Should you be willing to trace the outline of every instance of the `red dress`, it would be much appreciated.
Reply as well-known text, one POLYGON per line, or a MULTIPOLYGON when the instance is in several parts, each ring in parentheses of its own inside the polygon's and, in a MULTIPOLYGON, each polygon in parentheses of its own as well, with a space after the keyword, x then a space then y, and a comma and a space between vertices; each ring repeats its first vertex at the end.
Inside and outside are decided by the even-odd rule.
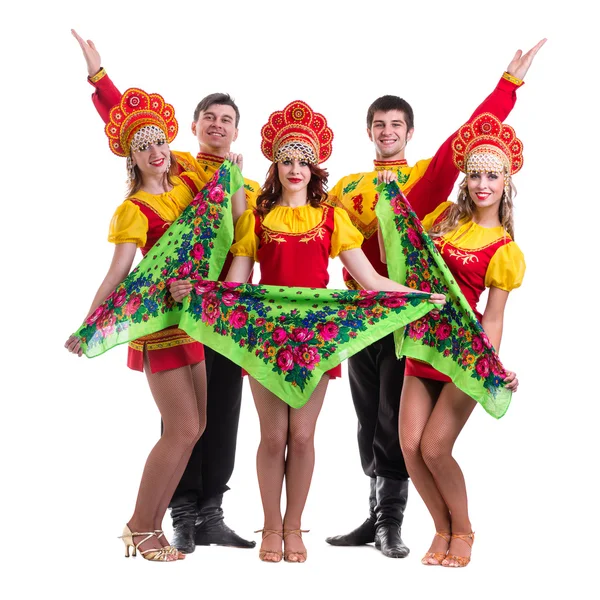
MULTIPOLYGON (((480 322, 483 316, 477 309, 477 304, 484 290, 492 284, 496 287, 509 291, 520 285, 525 267, 521 252, 508 234, 502 227, 484 228, 470 221, 444 236, 434 238, 434 242, 460 289, 480 322), (511 251, 501 258, 497 251, 510 244, 511 248, 504 248, 511 251), (496 263, 491 270, 499 273, 490 279, 490 265, 494 259, 496 263), (500 272, 497 265, 501 262, 507 265, 500 272)), ((431 379, 446 382, 452 382, 449 378, 426 363, 414 359, 406 358, 405 375, 431 379)), ((423 224, 426 229, 443 220, 451 203, 447 202, 424 219, 423 224), (437 212, 441 213, 436 217, 437 212)))
MULTIPOLYGON (((328 264, 331 248, 331 240, 334 229, 334 208, 323 204, 323 214, 321 222, 310 230, 300 233, 284 233, 265 227, 259 214, 255 211, 255 233, 259 241, 257 253, 261 270, 261 277, 259 285, 273 285, 297 287, 326 288, 329 281, 328 264)), ((331 379, 341 377, 341 364, 326 372, 331 379)))
MULTIPOLYGON (((134 370, 144 371, 144 348, 147 353, 151 371, 153 373, 198 363, 204 360, 204 347, 177 327, 173 326, 152 334, 137 339, 129 343, 127 363, 128 367, 134 370)), ((148 221, 147 242, 140 249, 144 257, 152 247, 169 227, 171 223, 164 220, 149 205, 133 197, 127 200, 136 205, 148 221)), ((194 181, 184 175, 179 175, 179 177, 191 191, 191 200, 198 193, 198 187, 194 181)))

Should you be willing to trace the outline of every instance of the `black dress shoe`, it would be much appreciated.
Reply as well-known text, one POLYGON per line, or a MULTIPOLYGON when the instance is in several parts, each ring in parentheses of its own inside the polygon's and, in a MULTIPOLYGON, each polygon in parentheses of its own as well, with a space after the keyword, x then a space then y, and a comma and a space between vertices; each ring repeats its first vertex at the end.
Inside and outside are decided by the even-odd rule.
POLYGON ((365 520, 362 524, 347 534, 333 536, 326 538, 326 542, 335 546, 359 546, 375 542, 375 527, 377 518, 375 513, 376 499, 376 478, 372 477, 370 481, 369 506, 369 518, 365 520))
POLYGON ((174 546, 181 552, 188 554, 194 552, 195 548, 195 526, 193 521, 182 521, 173 527, 174 534, 172 544, 174 546))
POLYGON ((403 543, 401 536, 401 527, 396 523, 385 523, 377 526, 375 537, 375 547, 381 551, 386 556, 392 558, 403 558, 409 555, 410 549, 403 543))
POLYGON ((325 541, 330 544, 336 546, 359 546, 375 542, 375 518, 369 517, 359 526, 350 532, 346 534, 328 537, 325 541))
POLYGON ((195 541, 196 545, 209 545, 213 544, 217 545, 244 548, 252 548, 256 545, 255 541, 245 540, 226 525, 222 517, 221 519, 210 522, 204 521, 195 527, 195 541))

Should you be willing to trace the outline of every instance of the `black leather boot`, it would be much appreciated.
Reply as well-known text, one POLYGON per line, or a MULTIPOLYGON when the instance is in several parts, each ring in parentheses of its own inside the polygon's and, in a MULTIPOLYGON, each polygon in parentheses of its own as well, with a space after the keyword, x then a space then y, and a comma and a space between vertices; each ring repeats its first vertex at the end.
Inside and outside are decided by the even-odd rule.
POLYGON ((180 551, 187 554, 194 552, 195 548, 195 527, 198 511, 196 501, 188 498, 180 497, 171 501, 171 515, 173 522, 173 528, 174 534, 172 544, 180 551))
POLYGON ((377 477, 376 489, 377 503, 375 510, 377 517, 375 528, 375 546, 386 556, 392 558, 405 558, 409 553, 409 549, 403 542, 401 536, 401 527, 407 502, 408 490, 408 480, 395 480, 381 477, 377 477))
POLYGON ((225 524, 223 515, 223 511, 221 507, 223 495, 219 494, 202 502, 199 509, 196 521, 195 534, 195 541, 196 545, 217 545, 244 548, 253 548, 257 542, 243 539, 225 524))
POLYGON ((369 508, 369 517, 360 525, 355 529, 348 533, 343 535, 339 535, 326 538, 326 542, 335 546, 355 546, 364 545, 375 541, 375 530, 376 516, 375 512, 376 500, 376 478, 372 477, 370 481, 369 508))

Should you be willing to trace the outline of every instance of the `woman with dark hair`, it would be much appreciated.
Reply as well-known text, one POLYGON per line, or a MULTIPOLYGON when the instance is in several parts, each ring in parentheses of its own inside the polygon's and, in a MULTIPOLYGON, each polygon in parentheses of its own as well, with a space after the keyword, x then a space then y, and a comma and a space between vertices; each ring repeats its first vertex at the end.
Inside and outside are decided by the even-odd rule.
MULTIPOLYGON (((261 132, 263 153, 272 163, 257 202, 256 210, 248 209, 240 218, 236 226, 236 242, 231 249, 234 259, 227 276, 227 282, 246 282, 256 261, 260 264, 261 277, 260 285, 325 288, 329 282, 328 260, 337 256, 365 290, 415 292, 378 274, 360 248, 363 238, 351 222, 346 211, 326 205, 327 172, 318 166, 330 156, 333 134, 322 115, 313 112, 305 102, 294 101, 283 110, 273 113, 261 132)), ((291 408, 255 379, 249 379, 260 421, 261 439, 257 454, 257 470, 264 513, 263 540, 259 555, 260 560, 271 562, 287 561, 305 562, 307 555, 302 539, 301 520, 314 468, 314 432, 329 380, 341 376, 340 365, 324 374, 309 399, 301 408, 291 408), (285 479, 287 505, 282 517, 281 496, 285 479)), ((175 282, 170 288, 174 298, 179 301, 192 290, 190 282, 175 282)), ((310 336, 308 329, 299 328, 292 331, 293 336, 310 336)), ((430 302, 444 304, 444 295, 431 295, 430 302)))

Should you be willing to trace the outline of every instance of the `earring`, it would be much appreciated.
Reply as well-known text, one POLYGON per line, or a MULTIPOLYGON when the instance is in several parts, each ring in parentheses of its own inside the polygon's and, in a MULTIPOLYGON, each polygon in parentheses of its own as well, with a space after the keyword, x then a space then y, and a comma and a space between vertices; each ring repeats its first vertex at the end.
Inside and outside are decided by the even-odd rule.
POLYGON ((131 182, 135 179, 135 174, 133 162, 131 156, 128 156, 126 161, 127 167, 127 173, 128 181, 131 182))
POLYGON ((170 171, 171 165, 171 156, 169 155, 166 169, 165 173, 168 177, 170 171))

